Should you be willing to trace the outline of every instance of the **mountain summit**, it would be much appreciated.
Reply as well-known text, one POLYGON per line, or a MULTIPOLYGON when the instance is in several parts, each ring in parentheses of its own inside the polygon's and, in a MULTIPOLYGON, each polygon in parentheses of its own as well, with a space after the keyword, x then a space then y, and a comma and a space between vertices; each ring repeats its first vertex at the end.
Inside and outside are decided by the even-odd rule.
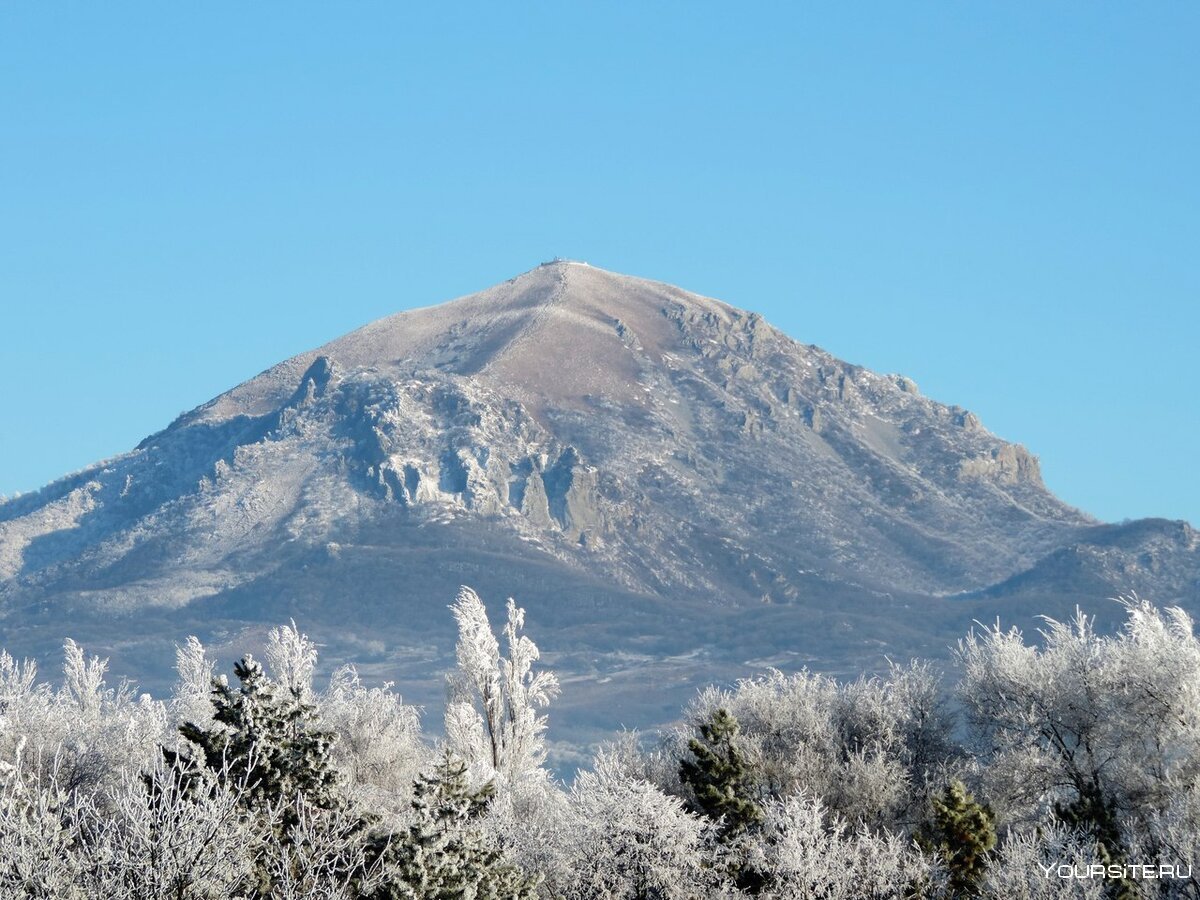
POLYGON ((848 670, 915 653, 936 654, 975 617, 1012 619, 1136 590, 1164 604, 1200 605, 1200 538, 1186 523, 1148 520, 1120 525, 1098 523, 1048 493, 1032 454, 989 433, 972 413, 928 399, 904 376, 876 374, 791 339, 754 314, 659 283, 556 260, 473 296, 388 317, 271 368, 182 417, 126 454, 0 505, 0 623, 8 649, 44 654, 67 633, 113 655, 115 669, 152 682, 166 676, 173 642, 189 631, 230 643, 290 615, 330 643, 329 658, 351 657, 433 699, 439 689, 427 680, 453 646, 447 604, 460 583, 472 584, 492 603, 511 595, 530 610, 531 628, 565 677, 574 737, 600 705, 623 704, 628 725, 650 724, 702 681, 733 676, 765 664, 848 670), (647 699, 645 677, 657 678, 664 689, 647 699))

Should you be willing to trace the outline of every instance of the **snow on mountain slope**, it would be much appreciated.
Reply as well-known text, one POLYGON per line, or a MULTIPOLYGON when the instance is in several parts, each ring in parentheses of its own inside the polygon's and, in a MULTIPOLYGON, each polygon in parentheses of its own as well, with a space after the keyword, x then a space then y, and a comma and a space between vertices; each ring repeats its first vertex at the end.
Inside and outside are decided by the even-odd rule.
MULTIPOLYGON (((813 662, 827 668, 877 665, 883 654, 938 653, 961 625, 1019 595, 1022 609, 1072 594, 1066 548, 1106 546, 1083 585, 1121 591, 1123 578, 1191 604, 1199 595, 1196 533, 1180 522, 1180 537, 1130 531, 1126 541, 1054 498, 1043 486, 1034 456, 989 434, 971 413, 927 399, 904 377, 878 375, 786 337, 756 315, 669 286, 557 261, 467 298, 391 316, 280 364, 196 409, 127 453, 0 506, 0 615, 7 642, 40 654, 67 631, 111 653, 138 678, 161 678, 162 647, 191 625, 232 643, 282 615, 328 624, 333 655, 375 654, 380 673, 408 665, 418 679, 449 646, 446 606, 458 582, 475 583, 494 603, 511 594, 542 616, 541 643, 579 680, 577 721, 621 694, 596 688, 605 665, 636 683, 619 654, 637 655, 639 678, 653 669, 672 683, 669 700, 705 678, 724 677, 762 660, 813 662)), ((658 714, 642 709, 627 725, 658 714)))

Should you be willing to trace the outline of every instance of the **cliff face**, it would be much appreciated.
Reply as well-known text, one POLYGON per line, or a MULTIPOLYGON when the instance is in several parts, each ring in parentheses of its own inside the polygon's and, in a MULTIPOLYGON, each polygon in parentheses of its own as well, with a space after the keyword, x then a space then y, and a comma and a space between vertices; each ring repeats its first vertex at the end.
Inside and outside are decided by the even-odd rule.
POLYGON ((282 363, 184 416, 128 453, 0 506, 0 613, 10 649, 44 652, 67 632, 117 656, 118 667, 152 681, 162 675, 170 644, 189 628, 234 644, 280 616, 327 625, 332 656, 368 656, 383 673, 401 669, 421 678, 449 650, 446 605, 459 582, 472 583, 494 602, 512 594, 527 607, 541 643, 569 674, 594 675, 580 691, 579 714, 621 695, 596 686, 665 672, 676 693, 757 662, 809 662, 834 669, 877 664, 884 654, 936 653, 973 616, 1031 609, 1056 597, 1111 595, 1133 586, 1163 602, 1197 603, 1196 532, 1163 536, 1183 523, 1141 528, 1099 525, 1057 500, 1042 485, 1035 456, 988 433, 972 413, 924 398, 910 379, 873 373, 782 335, 759 316, 672 287, 569 263, 554 263, 468 298, 392 316, 282 363), (1093 560, 1081 568, 1067 561, 1073 552, 1093 560))

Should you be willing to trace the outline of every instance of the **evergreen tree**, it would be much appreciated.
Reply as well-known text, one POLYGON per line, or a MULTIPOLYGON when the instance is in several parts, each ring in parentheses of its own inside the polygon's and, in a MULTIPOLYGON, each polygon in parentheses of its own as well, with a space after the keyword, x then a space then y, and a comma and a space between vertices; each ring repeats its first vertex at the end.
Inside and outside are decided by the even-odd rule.
POLYGON ((752 780, 749 767, 734 743, 739 727, 736 719, 723 707, 713 713, 709 720, 699 725, 700 737, 689 739, 688 748, 694 759, 681 761, 680 776, 682 781, 694 794, 694 811, 721 822, 721 833, 724 838, 733 838, 762 822, 762 811, 750 796, 752 780))
MULTIPOLYGON (((338 789, 338 777, 328 758, 334 735, 319 728, 316 707, 304 699, 298 689, 285 687, 269 679, 258 662, 248 655, 233 667, 240 685, 232 688, 224 678, 213 678, 211 700, 213 707, 212 725, 203 727, 189 721, 180 727, 180 734, 198 749, 198 757, 185 755, 181 759, 197 771, 205 770, 221 779, 242 786, 248 805, 259 808, 282 802, 290 803, 301 795, 309 806, 321 809, 337 809, 343 804, 338 789)), ((181 756, 164 749, 168 762, 180 761, 181 756)))
POLYGON ((948 868, 953 897, 970 898, 979 896, 981 883, 992 851, 996 844, 995 818, 990 808, 976 801, 961 781, 952 780, 941 796, 932 799, 933 816, 918 836, 922 848, 940 855, 948 868))
MULTIPOLYGON (((179 776, 164 783, 147 775, 143 779, 156 805, 201 801, 222 787, 232 788, 252 827, 249 832, 256 842, 252 897, 271 897, 280 882, 304 882, 304 868, 311 867, 314 836, 320 832, 323 823, 312 815, 312 810, 341 811, 345 806, 339 787, 339 777, 329 758, 334 734, 319 728, 317 710, 299 685, 280 684, 266 675, 261 665, 248 655, 233 666, 238 685, 232 688, 224 677, 211 679, 212 722, 204 727, 189 720, 178 731, 192 747, 178 752, 162 747, 164 762, 179 776)), ((339 850, 320 862, 327 874, 351 880, 356 865, 339 850)), ((364 831, 369 823, 362 818, 355 820, 345 837, 364 831)))
MULTIPOLYGON (((1096 840, 1099 863, 1105 865, 1124 865, 1125 859, 1115 804, 1111 799, 1105 797, 1097 778, 1084 783, 1075 799, 1068 803, 1055 803, 1055 816, 1071 829, 1090 836, 1096 840)), ((1112 900, 1137 900, 1140 894, 1135 883, 1127 879, 1114 879, 1109 885, 1108 893, 1112 900)))
POLYGON ((751 895, 759 894, 767 883, 768 877, 747 862, 745 838, 750 831, 759 827, 763 820, 763 811, 750 796, 752 781, 750 768, 734 742, 739 730, 737 719, 724 708, 719 708, 699 728, 701 736, 691 738, 687 746, 694 759, 681 761, 680 779, 693 795, 692 811, 719 822, 718 836, 733 852, 729 873, 737 886, 751 895))
POLYGON ((421 774, 414 783, 415 795, 412 805, 417 817, 405 835, 376 843, 375 852, 383 854, 392 870, 384 886, 372 895, 372 900, 519 900, 533 897, 538 879, 528 877, 516 867, 504 861, 502 852, 488 841, 479 822, 495 791, 491 782, 475 790, 469 786, 467 764, 447 750, 431 774, 421 774))

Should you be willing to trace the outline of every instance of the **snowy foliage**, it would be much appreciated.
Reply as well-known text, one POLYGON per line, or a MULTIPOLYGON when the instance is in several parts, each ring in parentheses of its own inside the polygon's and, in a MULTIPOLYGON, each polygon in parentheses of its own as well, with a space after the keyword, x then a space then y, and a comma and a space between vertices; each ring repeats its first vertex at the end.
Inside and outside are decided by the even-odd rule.
POLYGON ((465 588, 454 607, 461 633, 445 737, 439 746, 422 736, 419 715, 388 684, 369 686, 347 665, 319 686, 316 645, 291 622, 268 638, 269 672, 245 656, 231 686, 193 637, 178 647, 176 694, 161 702, 106 681, 106 664, 68 640, 60 686, 40 682, 35 666, 0 653, 0 897, 120 900, 483 898, 725 900, 754 896, 774 900, 957 900, 1059 900, 1139 896, 1181 900, 1200 899, 1200 749, 1195 712, 1200 706, 1200 649, 1187 616, 1130 599, 1126 627, 1116 635, 1097 634, 1088 619, 1047 623, 1038 646, 998 627, 971 634, 962 642, 960 693, 972 744, 958 747, 939 676, 920 662, 846 684, 811 673, 774 673, 700 694, 678 727, 644 749, 637 735, 622 736, 565 786, 544 765, 545 708, 558 689, 553 674, 536 669, 538 649, 523 633, 524 615, 510 600, 507 626, 497 639, 478 596, 465 588), (1181 875, 1145 883, 1059 876, 1058 870, 1100 864, 1174 866, 1181 875))
POLYGON ((1057 871, 1058 865, 1090 864, 1100 857, 1094 841, 1053 823, 1044 823, 1038 829, 1011 832, 1001 845, 1000 855, 1003 863, 991 867, 984 880, 982 895, 987 900, 1100 900, 1106 896, 1105 881, 1098 879, 1059 878, 1057 871))
POLYGON ((1125 600, 1129 620, 1118 635, 1097 635, 1091 620, 1080 612, 1071 622, 1045 621, 1042 647, 1027 644, 1020 632, 996 627, 969 634, 957 650, 964 673, 960 691, 985 762, 985 792, 1003 813, 1014 819, 1034 818, 1058 806, 1094 801, 1110 808, 1112 821, 1162 816, 1200 780, 1200 641, 1194 636, 1191 619, 1180 609, 1160 611, 1142 600, 1125 600))
POLYGON ((493 632, 483 602, 473 590, 463 586, 452 609, 458 625, 457 671, 451 681, 451 696, 446 708, 445 727, 448 744, 468 763, 481 781, 496 777, 511 785, 537 772, 545 760, 544 734, 548 717, 538 711, 548 705, 560 689, 553 673, 532 670, 540 655, 537 646, 523 633, 524 613, 510 597, 507 604, 508 619, 503 632, 508 656, 501 657, 499 643, 493 632))
MULTIPOLYGON (((759 799, 789 796, 803 790, 822 798, 829 808, 850 821, 877 826, 911 825, 925 805, 926 797, 956 762, 950 735, 950 720, 944 709, 935 672, 924 663, 894 668, 887 679, 864 678, 843 686, 831 679, 804 671, 790 676, 777 671, 741 682, 732 690, 710 688, 702 692, 687 713, 693 731, 721 709, 727 709, 741 726, 736 745, 757 773, 759 799)), ((668 739, 668 754, 678 757, 690 736, 681 730, 668 739)))
POLYGON ((1178 893, 1170 895, 1200 900, 1200 784, 1178 784, 1178 793, 1164 810, 1153 812, 1130 836, 1129 858, 1155 861, 1191 873, 1185 885, 1178 885, 1178 893))
POLYGON ((410 805, 412 782, 430 760, 430 752, 422 737, 419 709, 405 704, 390 682, 377 687, 365 687, 353 665, 344 665, 334 672, 319 704, 323 724, 338 737, 331 749, 332 762, 345 778, 347 792, 359 802, 391 815, 403 815, 410 805))
POLYGON ((229 778, 213 782, 195 796, 187 799, 182 791, 188 775, 181 768, 158 761, 143 778, 132 778, 109 793, 106 815, 96 815, 96 807, 82 802, 77 811, 87 839, 83 883, 87 896, 101 897, 116 884, 130 886, 127 894, 117 896, 142 897, 200 896, 231 896, 248 888, 253 882, 254 860, 251 854, 257 824, 242 815, 239 808, 246 785, 229 778))
POLYGON ((715 851, 715 833, 702 819, 687 812, 681 800, 668 796, 650 783, 627 775, 605 754, 596 759, 595 771, 580 774, 571 792, 572 826, 560 835, 569 873, 566 883, 555 885, 564 897, 581 900, 599 896, 618 900, 648 897, 679 900, 708 895, 722 887, 712 855, 715 851))
POLYGON ((316 646, 307 636, 299 631, 293 621, 290 625, 272 629, 269 633, 266 651, 268 669, 273 678, 301 700, 306 700, 312 695, 313 679, 318 654, 316 646))
POLYGON ((176 648, 176 670, 178 677, 171 706, 172 718, 179 722, 189 721, 206 726, 211 719, 212 711, 210 697, 214 675, 214 664, 207 657, 204 645, 194 636, 189 636, 183 645, 176 648))
POLYGON ((106 661, 88 657, 72 639, 64 643, 63 683, 58 690, 37 681, 37 667, 29 661, 21 663, 0 651, 0 762, 45 774, 52 764, 67 790, 80 789, 98 790, 119 780, 124 772, 152 763, 159 743, 169 732, 169 720, 165 705, 135 692, 126 684, 110 689, 105 682, 106 661))
POLYGON ((932 895, 939 875, 928 860, 902 837, 886 832, 875 833, 862 826, 854 828, 826 809, 820 800, 801 795, 767 803, 763 829, 754 842, 750 859, 752 865, 767 876, 767 886, 761 895, 772 900, 903 900, 919 888, 932 895))

